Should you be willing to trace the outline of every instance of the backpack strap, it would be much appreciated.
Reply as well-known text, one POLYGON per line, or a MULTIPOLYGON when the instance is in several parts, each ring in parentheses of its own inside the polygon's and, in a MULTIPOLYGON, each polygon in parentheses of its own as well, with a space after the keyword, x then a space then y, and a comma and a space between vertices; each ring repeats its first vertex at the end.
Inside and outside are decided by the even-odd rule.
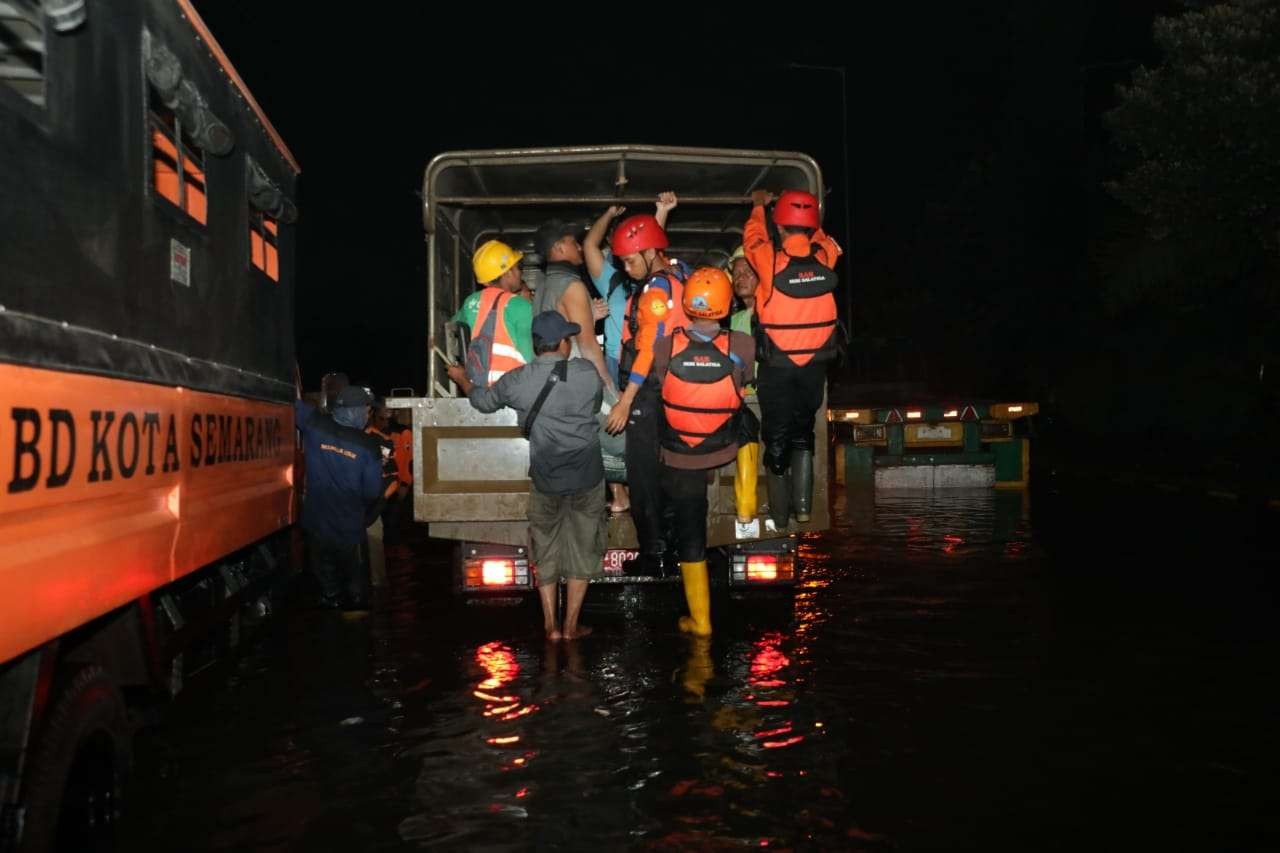
POLYGON ((526 418, 522 431, 523 437, 528 439, 531 434, 533 425, 548 395, 556 384, 567 380, 567 371, 568 359, 559 362, 554 366, 538 396, 535 400, 526 418))

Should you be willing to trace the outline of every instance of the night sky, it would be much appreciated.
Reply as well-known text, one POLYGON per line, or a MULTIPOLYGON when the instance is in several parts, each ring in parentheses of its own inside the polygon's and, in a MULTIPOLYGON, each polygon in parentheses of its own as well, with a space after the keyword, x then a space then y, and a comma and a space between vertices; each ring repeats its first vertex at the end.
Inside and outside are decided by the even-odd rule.
POLYGON ((1114 160, 1100 117, 1136 62, 1157 62, 1150 36, 1153 15, 1179 11, 1175 3, 1127 2, 904 4, 898 9, 849 7, 849 25, 829 27, 818 10, 769 23, 735 10, 621 22, 605 7, 587 23, 577 23, 577 9, 549 10, 535 24, 497 11, 445 19, 439 5, 415 14, 404 4, 366 6, 357 16, 320 4, 242 4, 196 2, 196 6, 302 165, 297 349, 306 386, 315 388, 323 372, 340 369, 382 391, 400 384, 423 390, 426 360, 425 244, 418 196, 424 167, 433 155, 452 149, 572 144, 637 143, 801 150, 818 159, 829 187, 827 229, 843 243, 845 187, 851 194, 856 357, 832 378, 846 382, 910 379, 967 391, 1045 393, 1056 367, 1073 355, 1063 319, 1091 308, 1081 289, 1088 234, 1109 203, 1099 188, 1114 160), (842 173, 840 75, 794 68, 791 63, 847 67, 850 176, 842 173))

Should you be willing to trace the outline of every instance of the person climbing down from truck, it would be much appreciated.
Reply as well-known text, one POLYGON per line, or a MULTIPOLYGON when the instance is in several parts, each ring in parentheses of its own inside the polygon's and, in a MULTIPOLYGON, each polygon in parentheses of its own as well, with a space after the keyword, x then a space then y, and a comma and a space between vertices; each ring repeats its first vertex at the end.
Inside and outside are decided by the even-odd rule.
POLYGON ((833 292, 838 282, 833 269, 842 249, 821 229, 818 198, 807 192, 787 189, 778 196, 769 221, 764 208, 775 199, 771 192, 759 189, 753 193, 753 209, 743 231, 745 253, 760 280, 755 296, 758 371, 756 381, 762 420, 762 434, 771 525, 785 530, 793 513, 799 523, 811 518, 813 482, 814 418, 824 399, 827 364, 836 356, 837 308, 833 292))
MULTIPOLYGON (((653 375, 659 386, 663 408, 660 477, 663 497, 674 510, 676 538, 681 573, 690 616, 679 619, 680 630, 703 636, 711 633, 709 586, 706 553, 708 510, 707 473, 737 459, 738 479, 746 482, 735 494, 750 493, 749 515, 754 519, 757 457, 753 451, 745 456, 740 450, 740 438, 746 413, 742 397, 755 356, 755 343, 749 335, 720 328, 720 320, 728 315, 732 297, 731 281, 721 269, 704 267, 695 270, 683 285, 683 308, 691 324, 654 343, 653 375)), ((741 507, 739 521, 748 508, 741 507)))
MULTIPOLYGON (((616 205, 607 209, 593 224, 583 239, 582 246, 588 272, 599 295, 605 300, 608 313, 604 326, 604 349, 606 365, 609 374, 620 387, 625 387, 627 378, 619 376, 619 368, 624 326, 628 302, 634 288, 632 281, 606 244, 610 225, 625 212, 625 207, 616 205)), ((630 499, 625 482, 625 469, 619 482, 609 481, 613 499, 609 508, 611 513, 620 514, 630 511, 630 499)), ((655 206, 654 220, 664 228, 670 212, 678 206, 678 196, 673 192, 668 191, 659 194, 655 206)), ((611 400, 606 393, 606 404, 611 407, 617 400, 617 395, 611 400)))
POLYGON ((620 371, 627 379, 625 390, 610 412, 605 428, 614 435, 625 429, 628 482, 633 516, 641 555, 623 569, 628 574, 659 576, 666 573, 667 540, 658 467, 661 418, 661 400, 658 383, 650 377, 654 343, 686 324, 681 298, 688 267, 673 265, 663 251, 670 245, 665 231, 653 215, 641 214, 626 218, 616 226, 611 243, 612 252, 637 288, 628 302, 620 371))
POLYGON ((571 358, 571 339, 581 331, 579 325, 567 322, 559 312, 549 309, 533 319, 532 332, 537 354, 533 363, 511 371, 487 389, 472 385, 461 365, 448 367, 449 377, 463 389, 475 409, 488 414, 507 406, 517 411, 519 424, 529 441, 530 466, 529 527, 532 556, 536 566, 545 630, 548 639, 575 640, 592 631, 577 621, 590 579, 601 575, 606 536, 604 475, 596 416, 601 404, 603 384, 594 366, 582 358, 571 358), (557 581, 566 578, 566 609, 563 627, 557 626, 557 581))
POLYGON ((468 296, 450 321, 469 327, 470 339, 467 354, 468 369, 473 383, 486 387, 511 370, 531 362, 533 358, 531 335, 532 307, 529 301, 518 296, 523 287, 519 263, 523 255, 501 241, 490 240, 478 247, 471 261, 475 278, 484 287, 468 296))
POLYGON ((370 580, 364 558, 367 515, 395 479, 383 477, 383 451, 375 439, 363 432, 369 418, 372 396, 363 388, 349 384, 336 395, 331 416, 302 400, 295 401, 295 421, 300 432, 306 461, 306 492, 302 508, 301 524, 306 536, 309 564, 321 590, 320 607, 367 610, 370 580))

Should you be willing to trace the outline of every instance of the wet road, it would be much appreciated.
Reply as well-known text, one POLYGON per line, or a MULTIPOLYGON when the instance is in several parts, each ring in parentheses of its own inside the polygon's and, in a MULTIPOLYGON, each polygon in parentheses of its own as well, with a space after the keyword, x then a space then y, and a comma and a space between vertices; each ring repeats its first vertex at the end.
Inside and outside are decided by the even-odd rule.
POLYGON ((806 574, 792 602, 755 607, 716 598, 717 635, 707 644, 674 632, 678 589, 665 587, 620 603, 594 588, 588 599, 597 635, 571 646, 543 643, 534 609, 476 610, 448 597, 446 552, 423 540, 412 562, 391 562, 392 593, 364 620, 299 609, 287 613, 240 659, 192 688, 159 729, 141 737, 128 849, 236 850, 553 849, 1136 849, 1278 849, 1280 807, 1277 592, 1280 516, 1168 495, 1042 489, 1029 496, 986 491, 884 496, 836 491, 837 529, 802 543, 806 574))

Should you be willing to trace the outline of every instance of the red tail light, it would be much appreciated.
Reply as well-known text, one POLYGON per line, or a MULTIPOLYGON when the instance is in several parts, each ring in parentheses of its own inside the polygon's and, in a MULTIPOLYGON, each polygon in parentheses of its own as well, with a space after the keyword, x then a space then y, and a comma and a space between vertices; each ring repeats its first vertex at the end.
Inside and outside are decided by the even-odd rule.
POLYGON ((514 582, 515 570, 514 560, 506 559, 491 559, 482 561, 482 581, 485 586, 501 586, 510 585, 514 582))
POLYGON ((754 555, 747 558, 746 567, 746 578, 750 581, 772 581, 777 579, 778 573, 778 557, 771 555, 754 555))
POLYGON ((795 580, 794 565, 794 557, 791 553, 773 554, 740 553, 735 556, 732 572, 731 582, 740 584, 744 583, 748 584, 791 583, 795 580))
POLYGON ((522 555, 504 556, 489 556, 477 555, 464 560, 463 586, 472 589, 527 588, 530 584, 530 569, 527 557, 522 555))

